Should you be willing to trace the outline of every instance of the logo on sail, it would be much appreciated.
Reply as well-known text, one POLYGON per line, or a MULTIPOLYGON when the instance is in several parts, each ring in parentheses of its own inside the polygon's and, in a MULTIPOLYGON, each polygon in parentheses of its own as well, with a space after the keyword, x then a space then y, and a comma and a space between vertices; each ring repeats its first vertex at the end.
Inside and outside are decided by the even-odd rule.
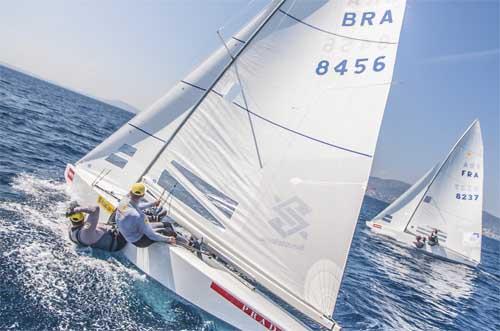
POLYGON ((304 230, 310 225, 305 220, 304 216, 305 216, 311 212, 311 208, 298 197, 293 197, 285 201, 279 203, 273 209, 278 216, 270 220, 269 223, 277 233, 281 235, 281 237, 285 238, 296 234, 300 235, 303 239, 307 239, 307 232, 304 230))

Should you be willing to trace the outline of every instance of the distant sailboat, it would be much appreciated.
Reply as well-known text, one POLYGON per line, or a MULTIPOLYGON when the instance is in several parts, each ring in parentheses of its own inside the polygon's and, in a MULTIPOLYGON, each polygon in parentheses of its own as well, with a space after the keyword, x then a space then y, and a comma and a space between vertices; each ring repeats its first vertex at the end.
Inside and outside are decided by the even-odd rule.
POLYGON ((195 305, 242 330, 306 330, 306 325, 250 284, 258 284, 309 319, 328 329, 339 329, 332 317, 353 234, 367 183, 380 126, 390 88, 406 2, 402 0, 392 1, 350 0, 336 1, 276 0, 154 105, 134 118, 74 165, 67 165, 65 176, 75 195, 85 203, 99 203, 104 211, 102 221, 106 220, 132 183, 142 179, 148 187, 148 199, 156 199, 167 192, 172 199, 171 216, 186 231, 201 239, 217 259, 209 259, 180 246, 174 247, 158 243, 142 249, 128 244, 124 250, 125 256, 147 274, 195 305))
POLYGON ((407 191, 367 224, 375 232, 386 235, 413 246, 416 236, 428 237, 433 230, 438 230, 438 245, 425 244, 420 250, 445 259, 474 266, 480 263, 481 255, 483 186, 483 145, 479 121, 475 120, 452 149, 445 160, 431 169, 407 191))

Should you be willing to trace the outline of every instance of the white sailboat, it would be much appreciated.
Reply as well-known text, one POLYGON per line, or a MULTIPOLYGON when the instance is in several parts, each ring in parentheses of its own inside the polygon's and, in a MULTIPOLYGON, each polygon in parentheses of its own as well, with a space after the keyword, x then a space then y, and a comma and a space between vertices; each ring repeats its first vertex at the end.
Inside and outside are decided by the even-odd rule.
POLYGON ((444 259, 475 266, 480 263, 481 252, 483 186, 483 145, 479 121, 475 120, 454 146, 444 161, 431 169, 407 191, 373 219, 367 222, 368 227, 375 232, 386 235, 412 246, 417 235, 428 237, 433 230, 438 229, 438 245, 433 246, 426 244, 419 250, 444 259))
POLYGON ((100 203, 103 222, 135 181, 143 180, 148 188, 147 199, 156 199, 167 191, 172 198, 171 215, 184 230, 203 240, 206 245, 219 259, 201 258, 187 248, 157 243, 143 249, 129 244, 124 249, 125 256, 149 276, 200 308, 242 330, 307 330, 306 325, 246 281, 257 284, 309 319, 328 329, 339 329, 332 317, 354 230, 367 183, 379 129, 391 84, 406 0, 377 1, 365 0, 320 1, 298 0, 275 0, 157 103, 134 118, 74 165, 68 165, 65 174, 69 186, 82 203, 100 203))

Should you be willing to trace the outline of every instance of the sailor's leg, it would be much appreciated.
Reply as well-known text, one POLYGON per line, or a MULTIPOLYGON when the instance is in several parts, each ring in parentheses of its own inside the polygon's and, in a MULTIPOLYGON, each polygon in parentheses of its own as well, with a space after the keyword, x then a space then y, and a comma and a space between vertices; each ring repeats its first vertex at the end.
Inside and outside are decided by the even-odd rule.
POLYGON ((151 227, 155 230, 154 231, 164 235, 169 236, 177 237, 177 234, 173 228, 171 224, 158 222, 159 223, 150 223, 151 227))

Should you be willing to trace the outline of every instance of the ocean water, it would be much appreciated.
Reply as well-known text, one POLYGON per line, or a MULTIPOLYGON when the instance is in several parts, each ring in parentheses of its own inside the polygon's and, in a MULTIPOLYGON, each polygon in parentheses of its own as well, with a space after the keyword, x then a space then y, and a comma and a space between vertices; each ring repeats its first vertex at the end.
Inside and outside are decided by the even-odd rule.
MULTIPOLYGON (((67 225, 62 213, 69 198, 65 190, 63 175, 65 164, 76 161, 130 118, 132 114, 0 66, 0 330, 232 330, 229 326, 181 299, 141 273, 120 256, 78 249, 67 239, 67 225)), ((372 234, 364 227, 364 222, 385 208, 386 204, 366 197, 351 248, 347 268, 333 317, 347 330, 500 330, 500 242, 483 237, 483 263, 476 269, 434 259, 372 234)))

